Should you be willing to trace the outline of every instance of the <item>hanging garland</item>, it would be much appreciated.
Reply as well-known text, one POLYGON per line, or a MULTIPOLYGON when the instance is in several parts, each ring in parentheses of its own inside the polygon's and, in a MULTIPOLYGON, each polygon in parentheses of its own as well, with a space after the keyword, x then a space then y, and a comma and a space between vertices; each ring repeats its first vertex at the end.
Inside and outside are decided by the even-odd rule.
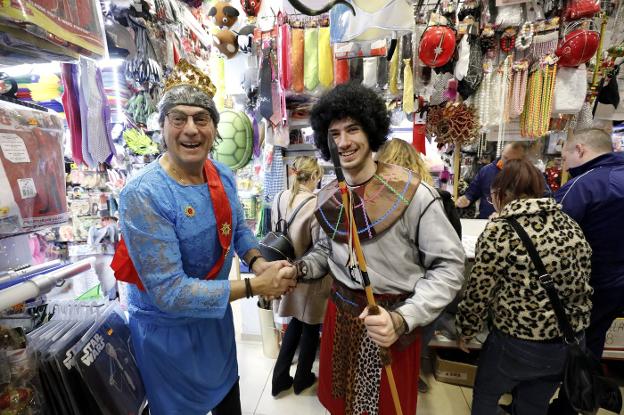
POLYGON ((436 136, 436 142, 440 145, 450 144, 463 145, 471 143, 479 135, 479 124, 477 111, 473 106, 469 106, 464 103, 449 103, 444 106, 434 106, 430 107, 427 115, 427 134, 436 136))

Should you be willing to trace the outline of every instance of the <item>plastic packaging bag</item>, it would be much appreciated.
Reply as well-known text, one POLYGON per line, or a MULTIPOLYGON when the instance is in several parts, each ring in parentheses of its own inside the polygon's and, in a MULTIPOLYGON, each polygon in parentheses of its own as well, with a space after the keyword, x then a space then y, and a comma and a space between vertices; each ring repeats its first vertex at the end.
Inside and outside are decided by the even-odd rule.
POLYGON ((0 235, 12 234, 65 222, 68 217, 65 187, 65 175, 63 153, 63 131, 60 120, 56 115, 20 106, 16 104, 0 101, 0 235))

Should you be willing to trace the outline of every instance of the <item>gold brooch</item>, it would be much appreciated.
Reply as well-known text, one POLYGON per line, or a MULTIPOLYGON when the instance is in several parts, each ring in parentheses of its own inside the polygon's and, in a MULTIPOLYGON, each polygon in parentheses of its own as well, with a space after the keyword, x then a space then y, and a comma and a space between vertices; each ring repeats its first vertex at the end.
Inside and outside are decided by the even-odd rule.
POLYGON ((221 233, 226 236, 230 234, 231 230, 231 227, 229 223, 223 223, 221 227, 221 233))
POLYGON ((189 217, 194 217, 196 212, 195 213, 195 209, 191 206, 189 204, 184 210, 186 216, 189 217))

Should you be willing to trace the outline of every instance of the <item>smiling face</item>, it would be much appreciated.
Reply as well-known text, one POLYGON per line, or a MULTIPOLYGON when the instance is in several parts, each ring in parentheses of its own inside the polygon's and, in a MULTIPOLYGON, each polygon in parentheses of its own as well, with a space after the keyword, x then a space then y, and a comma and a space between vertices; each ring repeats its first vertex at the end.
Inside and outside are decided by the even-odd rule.
POLYGON ((203 165, 213 145, 216 134, 216 128, 210 114, 204 108, 192 106, 179 105, 172 108, 167 114, 164 121, 163 134, 169 157, 177 166, 194 165, 203 165))
POLYGON ((344 172, 353 177, 358 175, 361 171, 373 168, 373 173, 375 164, 372 158, 372 154, 368 138, 361 125, 350 118, 345 119, 336 120, 331 123, 328 130, 328 134, 335 142, 339 152, 341 165, 344 172))

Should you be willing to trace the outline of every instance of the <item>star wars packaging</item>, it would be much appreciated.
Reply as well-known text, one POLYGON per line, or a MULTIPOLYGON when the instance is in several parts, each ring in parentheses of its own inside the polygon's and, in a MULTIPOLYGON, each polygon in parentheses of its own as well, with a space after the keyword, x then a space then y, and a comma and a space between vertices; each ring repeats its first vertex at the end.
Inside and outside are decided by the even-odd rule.
POLYGON ((116 310, 100 319, 72 349, 74 364, 98 405, 103 415, 124 414, 128 415, 139 414, 146 396, 145 390, 133 354, 130 332, 123 317, 116 310))
POLYGON ((0 235, 9 235, 65 222, 68 218, 65 185, 65 173, 63 155, 63 131, 60 119, 54 114, 24 107, 0 100, 0 235))
MULTIPOLYGON (((130 333, 116 303, 75 301, 61 302, 48 306, 52 313, 49 322, 27 334, 28 352, 35 357, 36 370, 41 386, 41 395, 45 397, 45 413, 52 415, 114 415, 121 414, 128 415, 139 414, 145 400, 145 390, 133 357, 130 342, 130 333)), ((3 362, 0 358, 0 370, 3 362)))

